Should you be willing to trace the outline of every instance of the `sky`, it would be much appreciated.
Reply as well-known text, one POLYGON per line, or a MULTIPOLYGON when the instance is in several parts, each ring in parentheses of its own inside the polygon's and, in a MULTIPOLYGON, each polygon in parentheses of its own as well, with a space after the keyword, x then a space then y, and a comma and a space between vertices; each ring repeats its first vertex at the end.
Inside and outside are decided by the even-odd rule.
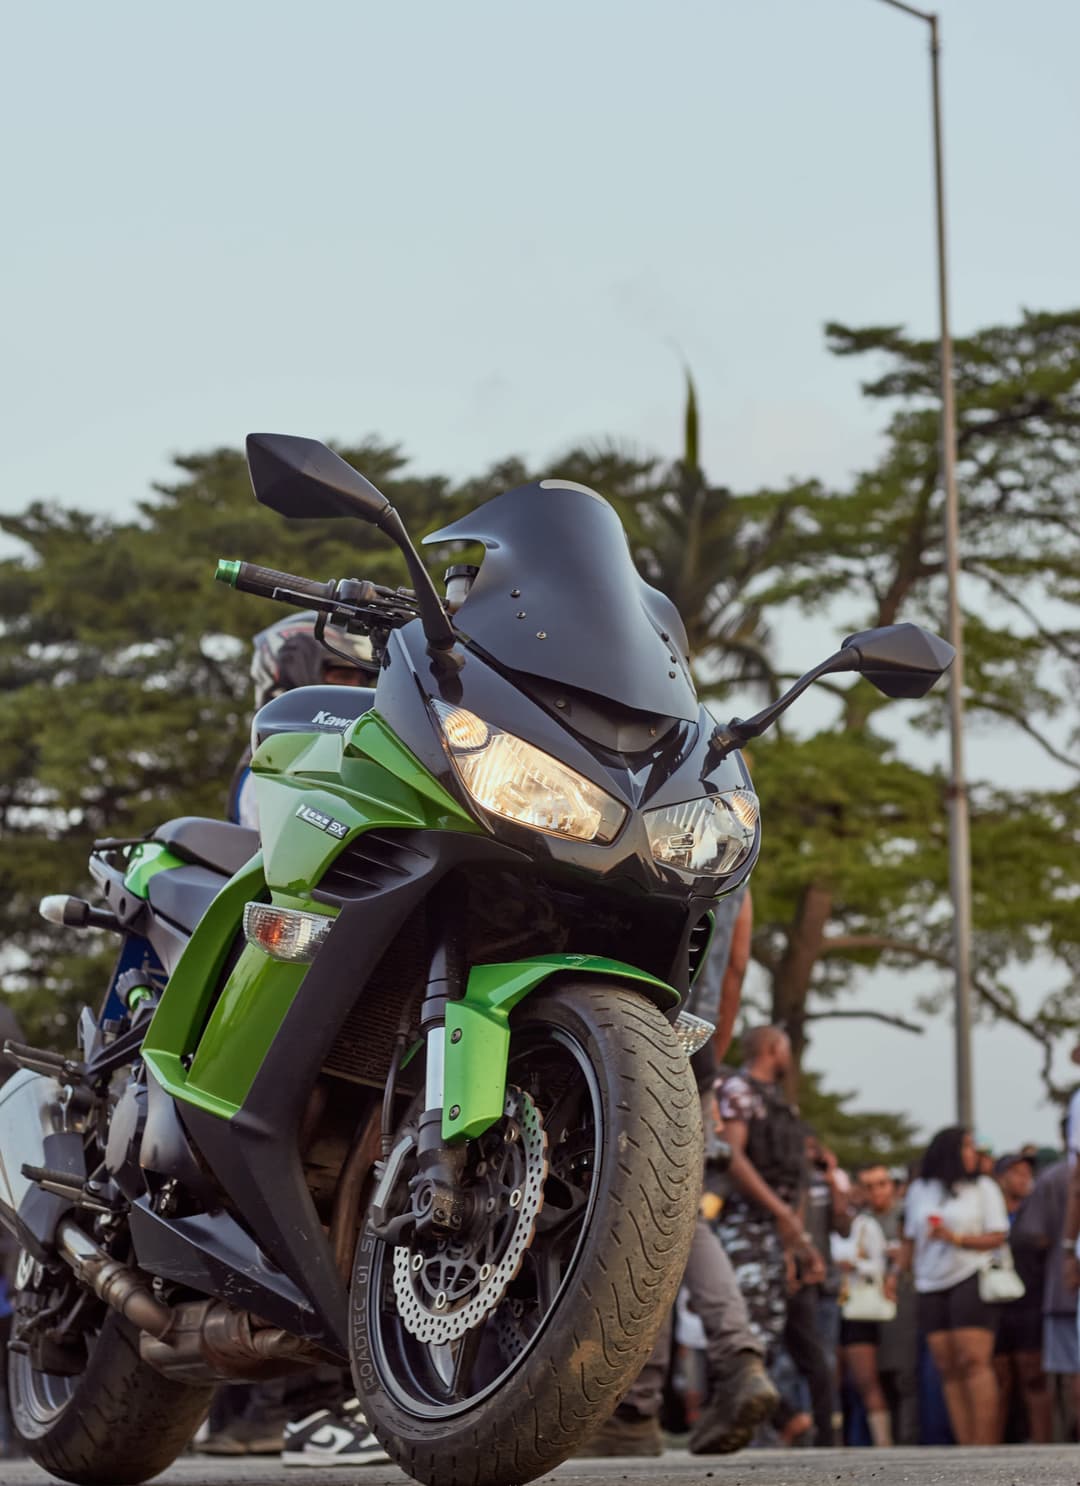
MULTIPOLYGON (((875 457, 883 410, 859 401, 860 366, 824 352, 823 323, 901 323, 926 336, 936 331, 926 27, 874 0, 562 0, 526 7, 493 0, 388 5, 367 0, 189 0, 183 7, 107 0, 96 6, 6 6, 0 76, 3 177, 0 512, 41 497, 124 515, 168 472, 171 454, 234 444, 255 427, 354 441, 372 433, 403 445, 419 469, 467 475, 512 452, 545 459, 579 440, 611 435, 659 452, 677 448, 685 361, 698 383, 705 463, 712 476, 741 490, 810 474, 837 481, 875 457)), ((954 328, 960 333, 1015 317, 1020 308, 1065 309, 1080 303, 1080 194, 1074 188, 1080 120, 1080 7, 1072 0, 940 0, 954 328)), ((952 1101, 949 1027, 942 1019, 919 1041, 861 1022, 818 1029, 810 1061, 878 1106, 912 1107, 927 1128, 946 1121, 952 1101)), ((1017 1032, 976 1031, 978 1121, 998 1143, 1051 1136, 1054 1118, 1039 1102, 1035 1059, 1017 1032)), ((915 975, 869 987, 865 1002, 899 1009, 927 986, 915 975)), ((1013 767, 1009 742, 980 736, 972 744, 974 771, 1013 767)))

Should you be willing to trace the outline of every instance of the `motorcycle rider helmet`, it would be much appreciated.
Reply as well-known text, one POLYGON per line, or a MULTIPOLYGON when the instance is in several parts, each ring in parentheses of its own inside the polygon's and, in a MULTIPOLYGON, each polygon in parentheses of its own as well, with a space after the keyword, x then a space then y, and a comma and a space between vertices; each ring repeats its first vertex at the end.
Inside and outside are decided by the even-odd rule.
POLYGON ((257 709, 275 697, 301 686, 324 684, 363 684, 370 679, 374 666, 371 642, 367 636, 352 635, 334 626, 330 633, 335 649, 351 655, 355 676, 350 674, 350 664, 325 647, 314 635, 318 616, 313 610, 283 618, 260 632, 254 637, 251 673, 255 689, 255 703, 257 709))

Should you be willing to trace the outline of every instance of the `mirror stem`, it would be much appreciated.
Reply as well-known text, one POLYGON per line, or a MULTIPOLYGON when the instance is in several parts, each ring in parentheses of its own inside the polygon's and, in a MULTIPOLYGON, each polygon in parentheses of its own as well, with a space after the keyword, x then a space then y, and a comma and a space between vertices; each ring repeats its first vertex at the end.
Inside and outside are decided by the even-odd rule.
POLYGON ((710 738, 710 751, 718 761, 768 729, 797 698, 822 676, 833 672, 858 670, 858 655, 850 649, 842 649, 806 673, 782 696, 749 719, 733 718, 727 725, 719 724, 710 738))
POLYGON ((415 591, 422 624, 430 652, 434 655, 451 651, 455 645, 457 636, 432 580, 395 509, 389 504, 380 515, 377 523, 380 529, 391 538, 403 553, 415 591))

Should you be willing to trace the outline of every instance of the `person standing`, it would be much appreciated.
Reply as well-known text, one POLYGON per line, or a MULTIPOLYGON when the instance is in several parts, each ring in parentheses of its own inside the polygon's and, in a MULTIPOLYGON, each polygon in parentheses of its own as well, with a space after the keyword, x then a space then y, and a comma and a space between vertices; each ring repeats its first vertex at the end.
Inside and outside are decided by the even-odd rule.
POLYGON ((743 1038, 744 1068, 723 1081, 718 1094, 718 1109, 732 1153, 730 1172, 732 1190, 719 1219, 717 1233, 733 1267, 740 1290, 746 1300, 751 1326, 764 1348, 768 1364, 780 1353, 787 1317, 788 1258, 802 1257, 811 1263, 821 1258, 815 1255, 798 1207, 805 1182, 805 1135, 798 1112, 785 1097, 784 1082, 793 1062, 790 1040, 781 1027, 769 1026, 753 1028, 743 1038))
POLYGON ((1014 1392, 1020 1392, 1025 1407, 1028 1439, 1037 1445, 1053 1441, 1053 1403, 1042 1362, 1043 1296, 1046 1258, 1041 1249, 1015 1241, 1016 1225, 1034 1189, 1034 1173, 1031 1159, 1018 1153, 1001 1156, 995 1165, 995 1175, 1004 1197, 1010 1225, 1010 1244, 1014 1265, 1025 1287, 1023 1296, 999 1306, 999 1318, 994 1359, 999 1391, 999 1439, 1006 1439, 1014 1392))
MULTIPOLYGON (((1040 1252, 1044 1261, 1042 1292, 1042 1368, 1048 1379, 1060 1378, 1070 1393, 1074 1414, 1080 1419, 1080 1341, 1078 1337, 1076 1288, 1080 1273, 1073 1247, 1068 1247, 1064 1236, 1070 1169, 1068 1160, 1062 1158, 1039 1173, 1032 1194, 1018 1214, 1012 1226, 1010 1239, 1016 1259, 1028 1248, 1040 1252)), ((1054 1390, 1051 1386, 1050 1401, 1052 1409, 1054 1390)))
POLYGON ((845 1239, 852 1229, 851 1182, 834 1155, 811 1130, 805 1144, 807 1179, 803 1203, 804 1225, 811 1245, 796 1268, 795 1286, 789 1289, 783 1345, 806 1382, 810 1395, 817 1447, 831 1447, 835 1442, 839 1400, 837 1386, 838 1351, 840 1328, 838 1296, 840 1277, 831 1257, 833 1234, 845 1239))
POLYGON ((905 1205, 902 1269, 913 1268, 920 1326, 942 1380, 951 1427, 959 1445, 990 1445, 996 1443, 998 1390, 992 1363, 997 1323, 995 1308, 980 1297, 979 1276, 993 1252, 1006 1242, 1009 1218, 1000 1189, 993 1179, 978 1174, 978 1159, 971 1131, 958 1125, 937 1132, 923 1157, 919 1178, 909 1188, 905 1205))
MULTIPOLYGON (((862 1404, 873 1445, 878 1448, 891 1447, 894 1443, 891 1414, 879 1373, 878 1354, 882 1338, 883 1321, 845 1318, 841 1320, 840 1345, 843 1368, 862 1404)), ((851 1230, 852 1249, 850 1286, 869 1285, 884 1298, 889 1262, 888 1239, 878 1214, 888 1210, 891 1199, 892 1182, 886 1171, 883 1184, 877 1174, 884 1168, 871 1168, 860 1173, 860 1187, 867 1205, 856 1217, 851 1230)))
POLYGON ((880 1324, 876 1358, 876 1371, 889 1412, 892 1440, 895 1445, 914 1446, 919 1444, 918 1378, 918 1331, 915 1296, 909 1276, 899 1278, 898 1265, 900 1256, 903 1203, 895 1177, 883 1164, 862 1167, 857 1175, 866 1209, 880 1226, 886 1240, 886 1294, 897 1303, 896 1318, 880 1324))

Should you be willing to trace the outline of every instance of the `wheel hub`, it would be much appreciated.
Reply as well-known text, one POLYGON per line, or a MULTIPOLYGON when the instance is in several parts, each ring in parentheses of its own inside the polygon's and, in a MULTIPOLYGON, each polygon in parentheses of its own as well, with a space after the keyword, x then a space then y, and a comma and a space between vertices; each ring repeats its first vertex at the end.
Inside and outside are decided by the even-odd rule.
POLYGON ((547 1137, 536 1105, 526 1092, 512 1086, 507 1090, 503 1120, 476 1143, 479 1157, 470 1174, 473 1215, 463 1232, 443 1236, 432 1232, 410 1244, 394 1248, 393 1285, 398 1312, 406 1329, 421 1342, 437 1345, 458 1339, 496 1310, 521 1266, 523 1258, 535 1235, 536 1219, 542 1208, 547 1169, 547 1137))

